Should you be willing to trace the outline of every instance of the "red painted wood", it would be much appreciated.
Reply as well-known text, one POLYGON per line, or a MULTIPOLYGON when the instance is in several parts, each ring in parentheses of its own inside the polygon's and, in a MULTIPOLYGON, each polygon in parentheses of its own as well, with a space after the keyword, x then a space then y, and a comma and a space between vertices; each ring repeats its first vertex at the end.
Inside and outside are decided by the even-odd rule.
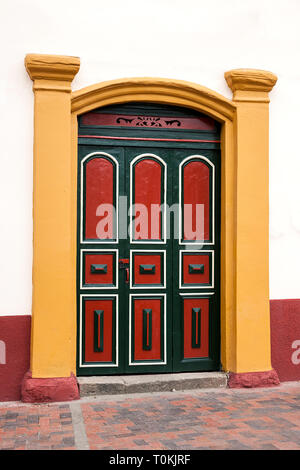
POLYGON ((86 196, 85 194, 86 210, 85 235, 86 239, 94 239, 98 238, 103 239, 113 239, 113 216, 112 212, 105 212, 103 216, 97 216, 96 213, 98 207, 102 204, 108 204, 113 205, 113 195, 114 167, 112 162, 102 157, 96 157, 86 163, 86 196), (108 224, 101 229, 99 222, 108 215, 109 217, 108 224))
POLYGON ((162 203, 162 190, 161 183, 162 169, 160 163, 149 158, 138 161, 134 167, 134 191, 135 195, 134 204, 141 204, 145 206, 146 211, 142 211, 136 210, 134 215, 139 217, 139 212, 143 217, 142 222, 134 223, 134 239, 149 240, 161 239, 161 213, 157 211, 156 213, 151 213, 152 205, 160 206, 162 203))
POLYGON ((200 298, 186 298, 183 300, 184 306, 183 310, 184 312, 184 358, 191 358, 208 357, 209 349, 209 299, 205 298, 200 299, 200 298), (201 348, 192 348, 192 308, 201 308, 201 348))
POLYGON ((147 138, 143 137, 139 138, 135 137, 123 137, 109 136, 89 135, 84 135, 82 134, 77 136, 80 138, 92 138, 101 139, 124 140, 145 141, 156 141, 177 142, 194 142, 215 143, 219 143, 222 141, 218 140, 196 139, 184 139, 152 138, 147 138))
POLYGON ((133 299, 134 319, 134 360, 161 360, 161 299, 133 299), (152 350, 143 350, 143 309, 152 309, 152 350))
POLYGON ((161 263, 162 259, 160 255, 154 255, 150 253, 149 255, 140 255, 134 254, 134 284, 161 284, 164 282, 161 278, 161 263), (155 264, 155 274, 140 274, 140 265, 144 265, 155 264))
POLYGON ((184 284, 206 284, 210 283, 211 275, 210 271, 209 254, 188 254, 182 253, 182 258, 183 283, 184 284), (190 274, 189 271, 189 264, 204 264, 204 273, 190 274))
POLYGON ((210 174, 210 168, 200 160, 188 162, 183 169, 183 199, 184 205, 191 205, 191 210, 190 214, 188 207, 183 207, 184 219, 184 240, 191 240, 202 239, 201 234, 204 234, 204 240, 210 240, 210 234, 209 222, 210 212, 210 184, 209 180, 210 174), (196 204, 200 204, 204 205, 204 221, 200 219, 196 228, 196 204), (200 237, 196 235, 200 233, 200 237), (188 215, 191 214, 192 218, 188 215), (204 222, 204 227, 202 227, 203 223, 204 222))
POLYGON ((112 362, 112 344, 113 336, 112 338, 113 328, 113 300, 106 299, 84 300, 85 318, 85 362, 112 362), (104 312, 104 336, 103 334, 104 343, 103 352, 94 352, 94 310, 103 310, 104 312))
POLYGON ((112 254, 85 254, 85 275, 84 284, 113 284, 114 257, 112 254), (107 273, 91 273, 91 264, 107 264, 107 273))
POLYGON ((148 116, 128 115, 102 114, 90 112, 85 114, 81 118, 81 125, 88 126, 114 126, 137 127, 157 128, 180 129, 206 130, 215 131, 215 123, 213 119, 204 116, 202 117, 189 118, 179 117, 160 117, 148 116))

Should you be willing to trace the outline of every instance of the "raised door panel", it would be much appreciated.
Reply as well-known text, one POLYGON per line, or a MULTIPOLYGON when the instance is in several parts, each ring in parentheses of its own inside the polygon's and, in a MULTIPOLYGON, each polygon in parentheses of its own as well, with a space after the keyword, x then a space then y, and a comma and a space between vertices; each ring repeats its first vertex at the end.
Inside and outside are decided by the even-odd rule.
POLYGON ((207 151, 203 155, 197 154, 188 154, 188 151, 177 151, 173 166, 174 196, 179 202, 179 239, 173 238, 173 259, 179 269, 173 274, 173 302, 174 306, 173 339, 173 369, 179 371, 215 370, 219 368, 219 229, 220 167, 219 152, 207 151))
POLYGON ((128 366, 126 373, 168 372, 172 371, 172 342, 171 338, 172 318, 171 273, 168 268, 172 262, 171 243, 167 241, 165 204, 171 202, 171 176, 168 171, 168 161, 170 153, 167 149, 135 149, 126 149, 128 166, 130 170, 127 182, 130 196, 131 207, 129 219, 130 223, 130 240, 129 249, 130 253, 129 310, 128 366))

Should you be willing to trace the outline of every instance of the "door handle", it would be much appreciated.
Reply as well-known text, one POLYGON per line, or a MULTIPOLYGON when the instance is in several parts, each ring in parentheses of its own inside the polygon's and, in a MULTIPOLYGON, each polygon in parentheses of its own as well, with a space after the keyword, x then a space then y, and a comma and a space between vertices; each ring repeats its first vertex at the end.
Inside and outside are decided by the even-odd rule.
POLYGON ((120 269, 123 269, 128 267, 129 265, 129 259, 127 258, 121 258, 123 259, 119 259, 119 265, 120 269))
POLYGON ((129 268, 125 268, 125 282, 128 283, 129 281, 129 268))

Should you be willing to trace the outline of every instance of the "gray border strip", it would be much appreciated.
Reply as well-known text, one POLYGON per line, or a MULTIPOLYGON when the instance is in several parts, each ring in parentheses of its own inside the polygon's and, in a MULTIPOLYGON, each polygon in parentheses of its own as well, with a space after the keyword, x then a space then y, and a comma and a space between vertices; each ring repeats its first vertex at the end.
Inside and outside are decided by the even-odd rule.
POLYGON ((90 449, 86 433, 84 421, 82 413, 81 406, 79 402, 74 402, 69 404, 71 412, 75 444, 77 450, 88 450, 90 449))

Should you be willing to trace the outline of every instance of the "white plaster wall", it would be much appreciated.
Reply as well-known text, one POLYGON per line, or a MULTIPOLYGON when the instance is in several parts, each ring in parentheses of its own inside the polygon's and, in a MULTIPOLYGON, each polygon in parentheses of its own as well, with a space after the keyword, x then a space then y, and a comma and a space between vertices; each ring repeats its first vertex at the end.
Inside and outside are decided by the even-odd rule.
POLYGON ((182 0, 52 0, 48 2, 40 0, 1 0, 0 7, 1 72, 0 76, 1 138, 0 204, 1 218, 0 243, 0 315, 28 314, 31 310, 32 218, 32 156, 33 134, 33 98, 30 81, 23 65, 25 54, 31 52, 81 56, 81 69, 74 81, 74 90, 100 81, 133 76, 153 76, 177 78, 199 83, 215 90, 230 98, 231 94, 223 77, 224 71, 234 68, 245 67, 270 70, 278 75, 278 84, 271 94, 270 121, 270 298, 300 298, 300 158, 299 154, 300 64, 299 58, 300 36, 299 22, 300 0, 182 0))

